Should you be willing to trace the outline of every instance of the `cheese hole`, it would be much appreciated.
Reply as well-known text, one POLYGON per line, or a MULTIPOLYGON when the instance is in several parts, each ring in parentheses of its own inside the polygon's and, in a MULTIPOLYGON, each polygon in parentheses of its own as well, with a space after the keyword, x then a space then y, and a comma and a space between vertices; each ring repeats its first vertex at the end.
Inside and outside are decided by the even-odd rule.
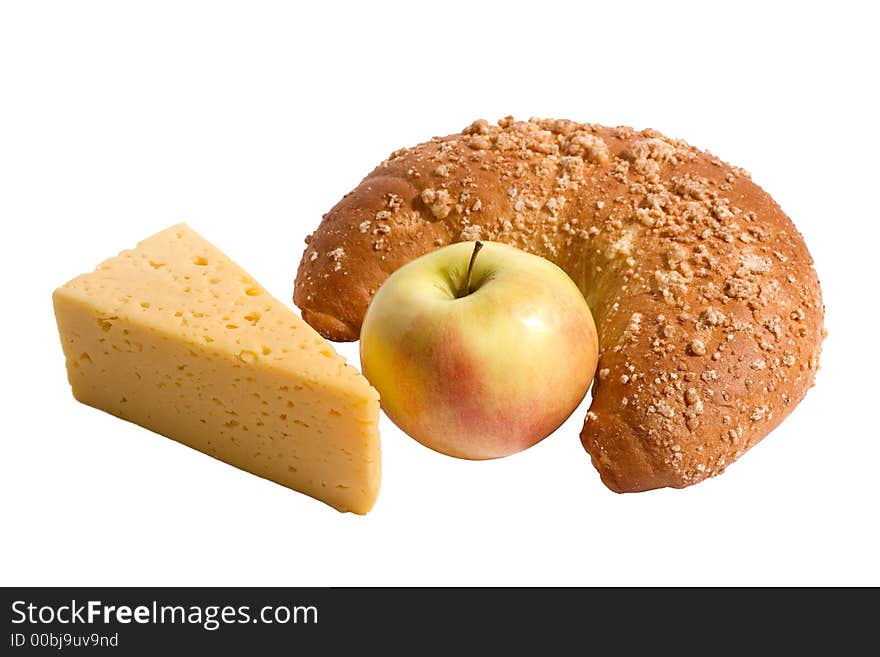
POLYGON ((256 324, 261 318, 260 313, 256 312, 252 312, 244 316, 244 319, 252 323, 252 324, 256 324))
POLYGON ((148 260, 149 264, 152 268, 156 269, 160 268, 164 266, 164 263, 159 263, 152 261, 154 260, 148 260))
POLYGON ((245 294, 249 296, 256 296, 259 294, 259 290, 255 287, 250 287, 245 290, 245 294))
POLYGON ((236 329, 239 327, 235 324, 231 324, 231 323, 226 325, 226 328, 232 330, 236 329))
POLYGON ((198 256, 194 258, 193 259, 193 264, 194 264, 198 266, 204 266, 208 265, 208 260, 203 256, 198 256))
POLYGON ((248 350, 243 350, 238 353, 236 357, 242 362, 249 364, 253 363, 258 359, 257 354, 252 351, 248 350))
POLYGON ((263 346, 262 349, 262 353, 265 357, 265 355, 269 355, 271 353, 271 349, 265 346, 263 346))
POLYGON ((146 309, 150 308, 151 304, 148 302, 141 302, 140 305, 142 308, 146 309))

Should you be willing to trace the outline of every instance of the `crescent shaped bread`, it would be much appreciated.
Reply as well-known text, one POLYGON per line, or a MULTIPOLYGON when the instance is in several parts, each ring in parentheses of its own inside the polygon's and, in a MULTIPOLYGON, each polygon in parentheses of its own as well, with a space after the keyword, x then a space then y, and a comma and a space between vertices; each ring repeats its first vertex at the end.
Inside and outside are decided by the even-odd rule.
POLYGON ((325 215, 318 229, 310 236, 298 270, 294 298, 305 320, 329 340, 355 340, 371 297, 393 271, 418 256, 452 242, 479 239, 501 241, 549 259, 566 271, 584 294, 594 314, 601 345, 592 401, 580 438, 605 484, 618 493, 687 486, 718 474, 776 427, 794 408, 814 382, 824 330, 821 293, 812 260, 800 234, 778 205, 744 171, 694 147, 651 130, 638 131, 558 120, 516 121, 509 117, 493 125, 479 119, 462 132, 394 152, 325 215))

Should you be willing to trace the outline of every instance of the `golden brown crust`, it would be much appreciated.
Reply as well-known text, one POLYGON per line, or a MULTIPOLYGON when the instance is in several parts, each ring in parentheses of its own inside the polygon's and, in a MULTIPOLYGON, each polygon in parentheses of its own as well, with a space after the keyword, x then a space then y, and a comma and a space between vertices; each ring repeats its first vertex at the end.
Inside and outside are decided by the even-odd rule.
POLYGON ((391 272, 414 258, 447 243, 480 238, 506 242, 550 259, 564 269, 583 291, 593 311, 600 338, 600 357, 592 404, 581 437, 605 484, 619 492, 687 486, 719 473, 785 418, 814 382, 823 332, 823 309, 818 281, 803 239, 777 204, 740 169, 660 133, 551 120, 518 122, 508 117, 495 125, 477 120, 463 132, 395 152, 326 215, 309 240, 297 276, 294 300, 309 323, 330 340, 355 340, 371 297, 391 272))

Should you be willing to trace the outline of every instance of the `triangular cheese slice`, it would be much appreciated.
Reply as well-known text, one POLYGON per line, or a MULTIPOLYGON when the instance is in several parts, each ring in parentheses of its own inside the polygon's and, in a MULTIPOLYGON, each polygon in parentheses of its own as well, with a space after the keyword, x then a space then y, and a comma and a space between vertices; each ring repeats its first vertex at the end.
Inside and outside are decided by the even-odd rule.
POLYGON ((379 398, 367 381, 291 309, 267 293, 244 270, 183 223, 159 233, 57 289, 52 298, 74 397, 82 402, 152 430, 233 465, 323 501, 340 510, 366 514, 378 495, 381 463, 378 430, 379 398))

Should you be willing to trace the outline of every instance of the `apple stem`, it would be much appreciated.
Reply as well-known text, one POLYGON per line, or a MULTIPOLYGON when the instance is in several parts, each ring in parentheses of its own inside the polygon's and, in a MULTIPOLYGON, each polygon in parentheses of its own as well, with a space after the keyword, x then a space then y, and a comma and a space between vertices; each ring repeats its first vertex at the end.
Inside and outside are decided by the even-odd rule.
POLYGON ((483 245, 480 241, 476 241, 470 259, 467 271, 465 285, 462 296, 468 295, 472 293, 471 284, 472 274, 475 261, 478 253, 482 249, 483 245))

